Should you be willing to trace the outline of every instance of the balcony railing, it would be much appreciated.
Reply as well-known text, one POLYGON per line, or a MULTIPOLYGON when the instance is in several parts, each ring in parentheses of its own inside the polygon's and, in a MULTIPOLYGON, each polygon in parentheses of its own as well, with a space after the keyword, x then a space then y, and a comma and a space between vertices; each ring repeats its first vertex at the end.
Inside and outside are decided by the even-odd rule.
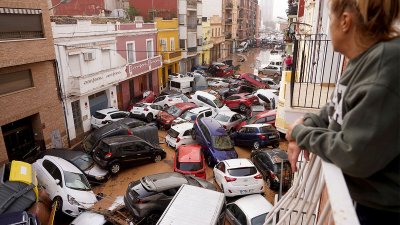
POLYGON ((177 52, 164 52, 162 53, 163 61, 167 63, 174 61, 176 61, 180 59, 182 55, 183 54, 179 51, 175 51, 177 52))
POLYGON ((43 38, 44 36, 43 32, 37 31, 23 31, 19 32, 0 32, 0 40, 7 40, 24 39, 30 39, 43 38))
POLYGON ((327 103, 334 89, 340 74, 343 61, 343 55, 334 52, 330 40, 327 40, 319 35, 313 35, 308 37, 302 36, 294 41, 294 50, 290 88, 291 102, 291 107, 311 108, 318 109, 327 103))
POLYGON ((187 0, 187 8, 190 9, 196 9, 197 11, 197 0, 187 0))
POLYGON ((192 53, 197 52, 197 47, 189 47, 188 50, 188 52, 192 53))
POLYGON ((289 191, 277 202, 269 213, 265 221, 264 225, 276 224, 277 225, 310 225, 315 224, 320 225, 325 224, 346 225, 360 225, 346 184, 341 170, 334 165, 323 161, 317 156, 312 154, 309 162, 302 160, 300 162, 300 168, 299 172, 295 174, 295 181, 289 191))
POLYGON ((232 19, 226 19, 225 22, 225 24, 230 25, 232 24, 232 19))

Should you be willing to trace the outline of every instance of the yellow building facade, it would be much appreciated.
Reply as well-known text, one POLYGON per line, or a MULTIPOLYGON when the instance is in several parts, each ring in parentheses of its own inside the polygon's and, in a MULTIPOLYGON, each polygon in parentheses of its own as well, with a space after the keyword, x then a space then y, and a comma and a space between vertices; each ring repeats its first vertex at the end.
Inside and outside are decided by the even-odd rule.
POLYGON ((164 20, 161 18, 155 18, 155 21, 158 32, 157 35, 157 50, 162 56, 163 61, 163 65, 158 71, 158 77, 161 91, 167 87, 168 79, 168 75, 172 73, 177 73, 179 70, 179 62, 182 58, 179 44, 179 40, 178 19, 176 18, 169 20, 164 20))
POLYGON ((213 45, 211 41, 211 25, 210 20, 206 20, 202 22, 202 56, 201 54, 202 62, 201 60, 200 64, 211 64, 211 49, 213 46, 213 45))

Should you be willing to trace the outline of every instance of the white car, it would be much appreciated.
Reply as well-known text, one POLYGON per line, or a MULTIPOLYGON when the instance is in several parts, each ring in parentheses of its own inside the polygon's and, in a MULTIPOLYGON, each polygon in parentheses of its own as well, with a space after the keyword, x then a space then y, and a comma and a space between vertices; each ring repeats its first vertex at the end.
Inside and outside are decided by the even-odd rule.
POLYGON ((205 106, 209 107, 216 113, 223 111, 231 111, 227 106, 222 103, 220 99, 213 95, 203 91, 196 91, 195 94, 191 95, 191 97, 190 101, 193 102, 200 107, 201 106, 205 106))
POLYGON ((166 140, 167 145, 177 149, 180 147, 178 146, 189 144, 196 143, 196 141, 192 139, 191 133, 193 128, 193 123, 189 122, 178 124, 176 125, 171 127, 167 132, 167 134, 165 138, 166 140))
POLYGON ((279 92, 278 90, 270 89, 259 89, 253 94, 258 97, 259 101, 260 104, 268 106, 272 109, 275 109, 277 105, 279 98, 279 92))
POLYGON ((118 109, 114 108, 106 108, 108 109, 104 109, 96 111, 94 115, 92 115, 91 120, 91 126, 96 129, 100 128, 100 127, 104 126, 109 123, 117 121, 127 117, 129 114, 129 112, 123 111, 119 111, 118 109))
POLYGON ((172 126, 173 126, 177 124, 188 122, 194 122, 196 118, 200 115, 202 115, 206 117, 214 117, 216 113, 209 108, 211 107, 203 106, 201 107, 199 107, 188 110, 182 114, 182 115, 174 120, 173 119, 172 126))
POLYGON ((88 181, 83 173, 75 166, 69 162, 59 157, 49 156, 47 155, 33 163, 33 167, 37 175, 37 178, 39 182, 44 188, 51 199, 58 202, 60 209, 65 213, 70 216, 76 217, 82 212, 94 205, 97 201, 96 195, 94 194, 88 181))
POLYGON ((163 110, 163 107, 159 105, 152 103, 139 103, 141 104, 134 105, 130 111, 132 116, 135 117, 139 118, 144 119, 148 122, 150 122, 154 120, 159 113, 159 112, 163 110))
POLYGON ((223 78, 216 78, 212 77, 214 78, 208 78, 207 81, 207 85, 212 88, 224 88, 229 87, 230 84, 229 81, 223 78))
POLYGON ((258 72, 264 74, 262 75, 274 76, 276 77, 280 75, 281 73, 281 68, 282 67, 273 65, 269 65, 267 66, 258 68, 258 72))
POLYGON ((270 88, 273 89, 278 90, 279 88, 279 84, 276 84, 273 79, 265 77, 260 79, 263 80, 261 81, 269 85, 270 88))
POLYGON ((235 127, 244 120, 246 118, 238 113, 231 111, 223 111, 219 113, 213 118, 216 120, 226 129, 228 133, 233 133, 231 132, 235 131, 235 127))
POLYGON ((225 196, 229 197, 241 195, 245 195, 259 193, 264 193, 264 184, 263 179, 261 174, 250 160, 242 158, 237 159, 232 159, 224 160, 220 162, 215 166, 213 170, 215 179, 225 196))
POLYGON ((157 97, 153 102, 153 104, 154 104, 164 107, 164 109, 169 107, 178 103, 186 102, 190 99, 183 94, 172 94, 170 95, 165 95, 157 97))
POLYGON ((273 205, 264 197, 259 194, 252 195, 246 196, 228 204, 227 205, 226 218, 230 224, 238 224, 234 221, 239 221, 241 225, 263 225, 268 214, 272 209, 273 205))

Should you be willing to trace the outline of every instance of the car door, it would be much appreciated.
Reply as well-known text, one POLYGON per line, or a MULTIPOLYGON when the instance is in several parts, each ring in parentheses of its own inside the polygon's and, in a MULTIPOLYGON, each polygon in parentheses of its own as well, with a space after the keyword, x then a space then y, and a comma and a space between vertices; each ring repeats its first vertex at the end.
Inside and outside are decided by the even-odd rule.
POLYGON ((246 135, 247 129, 246 127, 243 127, 237 131, 236 135, 234 140, 237 145, 242 145, 243 143, 243 138, 244 140, 246 135))
POLYGON ((230 108, 238 108, 240 104, 240 99, 239 101, 240 97, 238 96, 230 96, 226 98, 225 104, 230 108))
POLYGON ((234 203, 231 203, 227 205, 227 210, 226 217, 228 221, 231 225, 247 225, 246 218, 246 217, 242 210, 234 203))
POLYGON ((118 157, 121 163, 124 164, 128 165, 138 160, 138 156, 136 150, 136 142, 128 144, 127 144, 123 146, 114 151, 120 156, 118 157))
POLYGON ((254 127, 248 127, 248 129, 246 133, 246 137, 245 142, 246 140, 246 145, 253 145, 253 143, 257 141, 259 142, 260 140, 257 133, 258 133, 258 128, 254 127))
POLYGON ((43 185, 49 195, 50 198, 52 199, 57 196, 62 191, 63 183, 61 172, 58 168, 54 163, 47 159, 44 159, 41 164, 42 164, 42 174, 41 178, 39 178, 40 183, 43 185), (60 180, 58 185, 56 185, 56 179, 60 180))
POLYGON ((224 162, 220 162, 215 166, 214 171, 214 173, 215 179, 219 186, 223 185, 224 182, 222 182, 226 179, 224 179, 225 173, 225 169, 226 167, 224 162))
POLYGON ((263 177, 267 177, 269 173, 268 171, 269 171, 267 167, 267 163, 268 159, 265 155, 261 154, 256 154, 253 161, 255 166, 256 166, 258 170, 262 173, 263 177))

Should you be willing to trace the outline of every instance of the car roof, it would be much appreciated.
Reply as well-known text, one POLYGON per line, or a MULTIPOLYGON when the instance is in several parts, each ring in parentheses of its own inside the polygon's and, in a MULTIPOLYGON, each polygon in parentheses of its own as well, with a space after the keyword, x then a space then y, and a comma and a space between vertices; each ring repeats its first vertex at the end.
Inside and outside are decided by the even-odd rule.
POLYGON ((74 159, 83 155, 87 155, 85 152, 77 150, 64 149, 60 148, 61 149, 47 149, 44 153, 44 155, 56 156, 57 157, 63 158, 67 160, 69 160, 74 159))
POLYGON ((257 128, 264 127, 272 127, 272 125, 270 124, 249 124, 242 127, 253 127, 257 128))
POLYGON ((117 136, 108 137, 101 140, 103 141, 103 142, 109 145, 124 143, 131 142, 140 141, 144 141, 144 140, 136 136, 132 135, 119 135, 117 136))
POLYGON ((215 98, 218 98, 213 95, 209 93, 202 91, 196 91, 194 95, 200 96, 199 95, 207 98, 213 101, 213 100, 217 99, 215 98))
POLYGON ((242 158, 238 158, 236 159, 232 159, 224 160, 225 163, 227 167, 227 169, 234 168, 250 167, 254 167, 254 164, 248 159, 242 158))
POLYGON ((242 98, 243 98, 248 95, 252 95, 249 93, 237 93, 239 94, 234 94, 230 96, 238 96, 242 98))
POLYGON ((241 198, 237 200, 234 202, 249 218, 253 218, 267 212, 270 212, 273 206, 266 198, 259 194, 252 194, 254 195, 249 195, 241 198))
POLYGON ((88 137, 91 136, 94 138, 98 139, 102 137, 106 134, 108 134, 115 130, 117 130, 121 128, 124 129, 129 129, 125 124, 121 124, 120 120, 112 123, 111 123, 99 128, 100 129, 94 130, 90 135, 89 133, 88 137))
POLYGON ((237 113, 232 111, 224 110, 225 111, 220 111, 218 114, 224 115, 230 117, 231 117, 236 114, 239 114, 237 113))
POLYGON ((189 82, 194 80, 194 77, 188 77, 184 76, 186 77, 179 77, 171 79, 171 82, 178 82, 176 83, 183 82, 189 82))
POLYGON ((195 103, 189 102, 181 102, 183 103, 179 103, 175 104, 176 107, 180 109, 184 110, 196 107, 197 105, 195 103))
POLYGON ((175 172, 166 172, 168 173, 163 173, 155 174, 143 177, 140 180, 143 186, 148 190, 158 192, 166 190, 171 188, 178 187, 179 187, 183 184, 187 184, 188 182, 185 176, 179 173, 175 172))
POLYGON ((288 160, 288 156, 286 152, 278 148, 274 148, 276 149, 264 149, 260 150, 261 155, 262 154, 266 154, 271 159, 274 164, 279 163, 281 163, 282 159, 285 162, 289 161, 288 160))
POLYGON ((181 162, 201 162, 202 158, 201 157, 201 146, 198 144, 192 144, 190 145, 183 145, 178 148, 179 156, 178 161, 181 162))
POLYGON ((189 122, 184 122, 186 123, 181 123, 173 126, 170 128, 180 133, 183 132, 184 132, 189 129, 192 129, 193 127, 193 123, 189 122))
POLYGON ((118 109, 114 108, 111 107, 111 108, 102 109, 97 111, 96 112, 104 114, 108 114, 119 111, 118 109))
POLYGON ((65 171, 82 174, 81 170, 79 170, 76 166, 64 159, 59 157, 46 155, 46 156, 43 157, 43 159, 47 159, 56 164, 64 171, 65 171))
POLYGON ((256 115, 257 118, 262 118, 268 116, 276 115, 276 110, 268 110, 270 111, 263 112, 256 115))
POLYGON ((227 133, 226 131, 218 121, 210 117, 204 117, 199 120, 209 129, 209 130, 212 135, 220 136, 222 135, 226 135, 227 133))

